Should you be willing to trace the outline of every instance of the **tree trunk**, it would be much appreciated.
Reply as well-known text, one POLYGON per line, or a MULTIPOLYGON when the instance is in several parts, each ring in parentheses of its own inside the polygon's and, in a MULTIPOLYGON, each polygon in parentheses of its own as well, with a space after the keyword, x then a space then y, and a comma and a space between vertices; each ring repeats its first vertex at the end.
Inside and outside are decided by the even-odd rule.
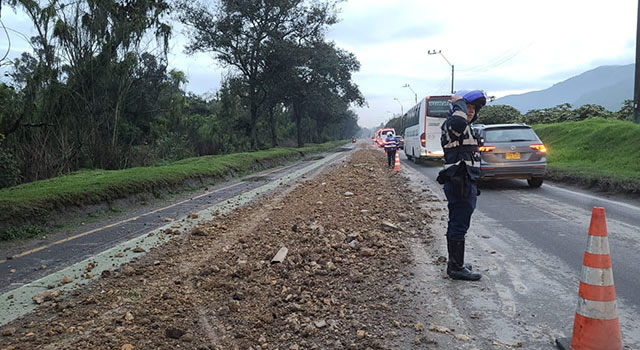
POLYGON ((304 144, 302 138, 302 117, 300 109, 297 103, 294 102, 293 105, 294 114, 296 123, 297 145, 299 147, 303 147, 304 144))
POLYGON ((251 143, 251 147, 254 151, 258 150, 257 141, 257 126, 258 108, 257 103, 256 103, 252 101, 251 103, 250 112, 251 127, 250 132, 251 143))
POLYGON ((277 144, 276 124, 275 118, 274 115, 274 111, 275 107, 270 107, 269 110, 269 120, 271 135, 271 139, 272 147, 277 147, 278 143, 277 144))

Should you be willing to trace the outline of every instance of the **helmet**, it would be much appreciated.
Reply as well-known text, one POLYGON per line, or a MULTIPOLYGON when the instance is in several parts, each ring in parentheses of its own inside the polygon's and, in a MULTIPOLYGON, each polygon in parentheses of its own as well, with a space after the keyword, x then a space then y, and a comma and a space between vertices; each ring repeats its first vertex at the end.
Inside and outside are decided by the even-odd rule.
POLYGON ((467 103, 475 105, 476 109, 478 109, 482 107, 486 104, 486 97, 482 90, 472 90, 470 91, 459 91, 457 94, 462 96, 463 98, 467 103))
POLYGON ((486 105, 486 96, 482 90, 461 90, 456 92, 456 95, 460 96, 464 99, 466 103, 471 104, 475 106, 475 114, 471 121, 472 124, 478 117, 478 113, 482 107, 486 105))
POLYGON ((387 136, 390 137, 394 136, 393 135, 393 134, 390 130, 388 133, 387 131, 387 136))

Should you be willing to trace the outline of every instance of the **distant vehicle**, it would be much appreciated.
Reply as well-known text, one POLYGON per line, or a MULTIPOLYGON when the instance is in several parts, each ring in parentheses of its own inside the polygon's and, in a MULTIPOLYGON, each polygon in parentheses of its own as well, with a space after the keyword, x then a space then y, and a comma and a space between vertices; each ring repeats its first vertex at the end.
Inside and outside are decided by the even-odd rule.
POLYGON ((375 140, 379 147, 384 147, 384 140, 386 139, 388 131, 389 132, 393 132, 391 133, 395 136, 396 133, 394 128, 381 128, 376 131, 375 140))
POLYGON ((351 141, 353 142, 351 143, 356 143, 357 140, 354 136, 351 141))
POLYGON ((396 135, 396 139, 398 140, 398 149, 404 149, 404 146, 405 140, 403 136, 396 135))
POLYGON ((542 185, 546 167, 546 157, 547 149, 531 127, 525 124, 499 124, 487 125, 480 124, 471 126, 479 141, 479 148, 481 156, 481 180, 502 179, 526 179, 530 187, 538 188, 542 185))
POLYGON ((406 112, 403 116, 407 126, 404 132, 404 152, 408 159, 417 162, 422 159, 441 159, 444 155, 440 141, 441 131, 440 127, 447 117, 449 110, 451 95, 445 95, 441 96, 427 96, 406 112))

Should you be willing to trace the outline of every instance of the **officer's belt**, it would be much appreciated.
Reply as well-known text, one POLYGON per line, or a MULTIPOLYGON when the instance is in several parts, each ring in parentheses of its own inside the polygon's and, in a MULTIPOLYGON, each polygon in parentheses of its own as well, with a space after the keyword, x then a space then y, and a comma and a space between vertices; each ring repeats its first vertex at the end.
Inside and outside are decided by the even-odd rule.
POLYGON ((478 161, 466 160, 462 161, 462 160, 455 163, 448 164, 444 164, 444 168, 446 169, 452 166, 458 165, 462 162, 466 163, 467 166, 472 167, 477 167, 479 166, 479 162, 478 161))
POLYGON ((445 145, 444 149, 445 148, 449 150, 453 150, 461 152, 478 152, 478 148, 477 144, 473 144, 471 145, 459 145, 448 147, 447 146, 449 145, 445 145))

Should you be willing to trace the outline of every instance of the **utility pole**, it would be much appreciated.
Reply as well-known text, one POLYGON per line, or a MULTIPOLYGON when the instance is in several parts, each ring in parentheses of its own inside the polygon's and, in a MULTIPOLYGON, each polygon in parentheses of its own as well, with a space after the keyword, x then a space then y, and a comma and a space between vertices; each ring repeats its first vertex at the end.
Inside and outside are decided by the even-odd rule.
POLYGON ((399 99, 394 97, 394 101, 395 99, 399 104, 401 108, 401 112, 400 119, 402 132, 404 135, 404 124, 403 126, 404 117, 403 106, 399 100, 399 99))
POLYGON ((429 55, 440 54, 444 59, 451 67, 451 94, 455 93, 454 92, 454 65, 450 63, 448 59, 442 54, 441 50, 435 51, 437 50, 428 50, 428 53, 429 55))
POLYGON ((406 87, 410 89, 413 93, 414 94, 415 104, 417 104, 417 95, 414 90, 410 87, 410 86, 408 83, 404 85, 401 87, 406 87))
POLYGON ((640 64, 640 0, 638 2, 638 11, 637 20, 636 27, 637 25, 636 42, 635 72, 634 100, 633 101, 633 123, 640 123, 640 72, 639 68, 640 64))

